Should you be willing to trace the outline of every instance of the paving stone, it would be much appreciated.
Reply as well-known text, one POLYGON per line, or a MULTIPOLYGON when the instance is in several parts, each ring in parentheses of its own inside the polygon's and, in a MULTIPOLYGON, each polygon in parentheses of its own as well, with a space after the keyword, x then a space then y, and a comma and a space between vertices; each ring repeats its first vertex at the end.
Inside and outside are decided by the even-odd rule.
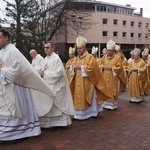
POLYGON ((20 143, 14 144, 0 144, 0 150, 129 150, 149 150, 150 148, 150 111, 150 107, 142 104, 129 103, 129 100, 124 100, 120 98, 119 103, 119 108, 114 111, 109 111, 105 110, 96 118, 91 118, 84 121, 80 121, 74 120, 73 121, 72 125, 71 125, 65 129, 54 130, 52 129, 42 129, 42 134, 39 136, 30 138, 20 143))

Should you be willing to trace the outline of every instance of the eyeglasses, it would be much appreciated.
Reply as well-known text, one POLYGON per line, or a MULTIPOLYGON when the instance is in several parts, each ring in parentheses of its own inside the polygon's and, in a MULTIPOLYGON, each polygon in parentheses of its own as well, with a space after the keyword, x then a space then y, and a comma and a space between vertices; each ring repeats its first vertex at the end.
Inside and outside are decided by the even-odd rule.
POLYGON ((51 47, 44 47, 45 49, 49 49, 51 47))

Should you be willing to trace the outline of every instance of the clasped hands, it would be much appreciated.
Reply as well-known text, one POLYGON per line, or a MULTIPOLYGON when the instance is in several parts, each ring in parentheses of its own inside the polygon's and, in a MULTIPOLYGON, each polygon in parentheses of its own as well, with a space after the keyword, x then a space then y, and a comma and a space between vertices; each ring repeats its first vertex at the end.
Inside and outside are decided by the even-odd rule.
POLYGON ((130 72, 138 71, 138 68, 132 68, 131 67, 130 72))
POLYGON ((66 68, 67 71, 70 67, 70 65, 67 65, 66 68))
POLYGON ((103 69, 106 70, 112 70, 112 67, 110 66, 104 66, 103 69))
POLYGON ((41 78, 42 76, 43 78, 45 70, 49 69, 48 68, 46 65, 42 71, 40 71, 41 78))
POLYGON ((74 71, 81 70, 81 66, 82 65, 78 64, 74 66, 74 71))

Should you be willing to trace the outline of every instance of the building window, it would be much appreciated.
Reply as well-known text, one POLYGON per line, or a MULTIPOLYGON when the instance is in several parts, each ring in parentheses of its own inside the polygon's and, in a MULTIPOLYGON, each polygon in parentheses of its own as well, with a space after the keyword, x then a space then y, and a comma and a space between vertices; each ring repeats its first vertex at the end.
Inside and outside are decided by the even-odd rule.
POLYGON ((98 11, 99 10, 101 12, 106 12, 106 6, 103 5, 99 5, 98 11))
POLYGON ((122 35, 123 38, 125 38, 127 33, 125 32, 123 32, 122 35))
POLYGON ((103 19, 103 24, 107 24, 108 23, 108 19, 104 18, 103 19))
POLYGON ((134 21, 131 21, 131 27, 134 27, 134 21))
POLYGON ((105 12, 114 12, 114 6, 107 6, 106 9, 107 11, 105 12))
POLYGON ((142 38, 142 34, 140 33, 138 33, 138 39, 141 39, 142 38))
POLYGON ((132 38, 134 38, 134 33, 131 33, 130 36, 132 38))
POLYGON ((103 12, 104 8, 103 10, 103 6, 99 6, 99 11, 103 12))
POLYGON ((113 22, 114 25, 117 25, 118 24, 118 20, 116 19, 114 19, 113 22))
POLYGON ((145 26, 147 29, 149 27, 149 23, 146 23, 145 26))
POLYGON ((148 38, 148 34, 145 34, 145 38, 147 39, 148 38))
POLYGON ((120 8, 119 6, 119 14, 123 14, 123 8, 120 8))
POLYGON ((102 35, 105 36, 107 36, 108 32, 109 31, 103 31, 102 35))
POLYGON ((114 31, 113 34, 114 37, 117 37, 118 36, 118 32, 114 31))
POLYGON ((139 22, 138 25, 138 27, 142 27, 142 22, 139 22))
POLYGON ((127 9, 123 9, 123 14, 127 15, 125 14, 127 14, 127 9))
POLYGON ((96 11, 95 6, 92 6, 92 10, 95 12, 96 11))
POLYGON ((126 26, 127 22, 126 20, 123 20, 123 26, 126 26))
POLYGON ((115 6, 114 11, 115 13, 119 13, 119 8, 115 6))

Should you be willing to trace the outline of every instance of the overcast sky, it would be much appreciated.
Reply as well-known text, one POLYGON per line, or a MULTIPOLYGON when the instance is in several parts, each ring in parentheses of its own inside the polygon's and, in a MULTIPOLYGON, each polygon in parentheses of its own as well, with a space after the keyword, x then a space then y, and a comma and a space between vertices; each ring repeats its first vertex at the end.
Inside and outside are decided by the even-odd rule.
MULTIPOLYGON (((140 8, 143 8, 143 16, 146 17, 150 18, 150 7, 149 3, 150 4, 149 0, 145 1, 147 0, 98 0, 100 1, 114 3, 123 5, 130 4, 132 5, 130 6, 137 8, 135 11, 136 12, 140 12, 140 8)), ((4 14, 3 10, 4 12, 4 9, 5 5, 3 1, 4 0, 0 0, 0 17, 2 17, 2 14, 4 14)))

